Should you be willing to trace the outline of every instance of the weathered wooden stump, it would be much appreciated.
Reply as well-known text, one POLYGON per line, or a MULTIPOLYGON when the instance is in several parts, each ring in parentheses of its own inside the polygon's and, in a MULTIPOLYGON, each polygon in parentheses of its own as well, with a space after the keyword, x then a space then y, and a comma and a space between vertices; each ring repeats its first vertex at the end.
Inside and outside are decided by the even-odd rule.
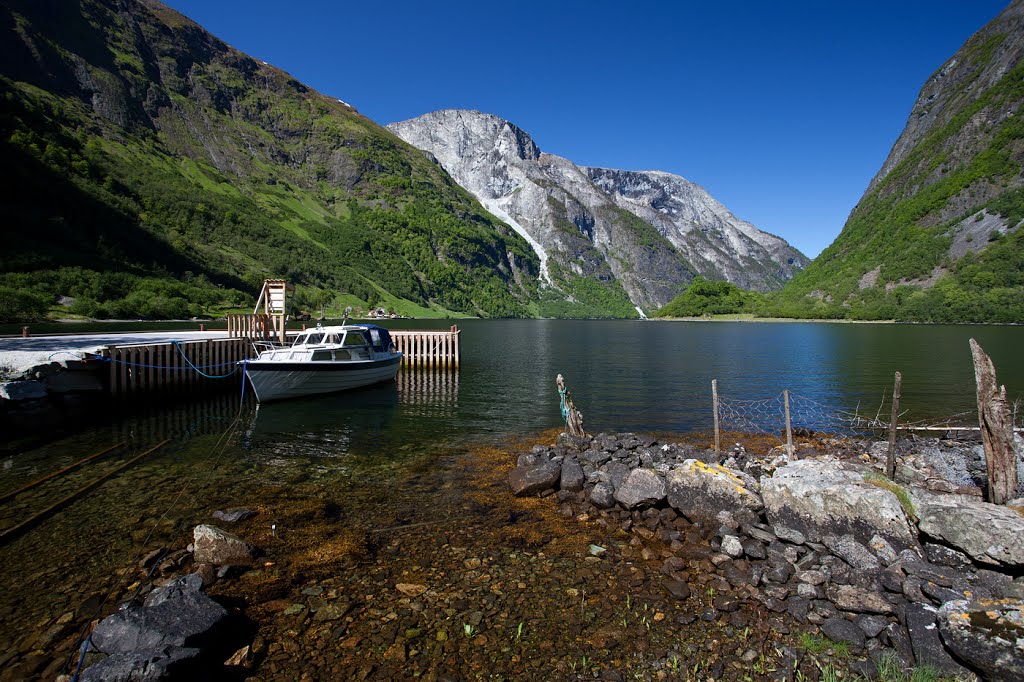
POLYGON ((563 375, 557 374, 556 383, 560 397, 560 405, 561 413, 566 425, 566 430, 570 435, 582 438, 587 436, 583 428, 583 419, 582 415, 575 407, 572 400, 571 395, 565 387, 563 375))
POLYGON ((983 439, 988 480, 988 501, 997 504, 1004 504, 1015 497, 1018 484, 1012 415, 1004 386, 998 386, 993 363, 973 337, 970 342, 976 378, 980 428, 983 439))

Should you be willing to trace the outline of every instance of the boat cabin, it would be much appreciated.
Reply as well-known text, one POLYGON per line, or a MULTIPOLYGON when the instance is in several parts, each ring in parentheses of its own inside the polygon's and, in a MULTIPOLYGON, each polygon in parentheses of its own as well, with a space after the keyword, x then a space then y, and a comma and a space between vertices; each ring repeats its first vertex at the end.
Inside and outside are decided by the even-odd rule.
POLYGON ((297 335, 292 345, 287 348, 274 350, 261 354, 262 359, 282 361, 306 360, 311 361, 333 361, 374 360, 376 354, 393 352, 392 339, 387 329, 373 325, 359 325, 357 326, 319 327, 305 331, 297 335))

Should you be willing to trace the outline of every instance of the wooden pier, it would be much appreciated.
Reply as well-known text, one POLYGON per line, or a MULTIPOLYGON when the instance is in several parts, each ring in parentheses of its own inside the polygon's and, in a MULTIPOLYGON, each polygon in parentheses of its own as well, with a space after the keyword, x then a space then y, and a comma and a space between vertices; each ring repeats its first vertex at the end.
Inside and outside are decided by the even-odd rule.
MULTIPOLYGON (((174 341, 137 345, 112 345, 102 349, 101 356, 109 362, 108 389, 111 394, 124 397, 160 392, 225 389, 237 386, 242 379, 242 370, 236 365, 239 361, 256 357, 257 351, 254 342, 267 342, 273 340, 279 332, 265 314, 228 316, 228 337, 198 340, 174 341)), ((460 362, 460 330, 453 325, 449 330, 389 330, 396 349, 403 353, 402 367, 409 369, 457 369, 460 362)))
POLYGON ((391 336, 397 350, 403 353, 402 365, 407 367, 454 368, 460 365, 460 331, 454 324, 449 330, 429 331, 399 330, 389 330, 391 336))

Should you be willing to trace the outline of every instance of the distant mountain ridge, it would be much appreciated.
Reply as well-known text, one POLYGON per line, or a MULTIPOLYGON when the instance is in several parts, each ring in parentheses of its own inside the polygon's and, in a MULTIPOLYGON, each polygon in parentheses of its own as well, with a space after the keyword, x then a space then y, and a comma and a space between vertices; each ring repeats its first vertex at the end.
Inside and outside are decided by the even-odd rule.
POLYGON ((669 302, 699 274, 711 279, 723 279, 760 291, 778 288, 806 263, 808 259, 783 241, 737 218, 699 186, 669 173, 628 171, 580 167, 559 156, 543 153, 526 132, 498 116, 467 110, 441 110, 387 126, 408 143, 429 152, 456 181, 481 201, 487 209, 516 228, 534 246, 549 282, 572 293, 582 279, 600 282, 610 296, 641 309, 654 310, 669 302))
POLYGON ((925 82, 899 139, 850 216, 841 234, 807 269, 795 277, 779 295, 774 313, 805 317, 843 317, 944 322, 1024 322, 1024 199, 1024 59, 1024 0, 1015 0, 996 18, 978 31, 925 82))

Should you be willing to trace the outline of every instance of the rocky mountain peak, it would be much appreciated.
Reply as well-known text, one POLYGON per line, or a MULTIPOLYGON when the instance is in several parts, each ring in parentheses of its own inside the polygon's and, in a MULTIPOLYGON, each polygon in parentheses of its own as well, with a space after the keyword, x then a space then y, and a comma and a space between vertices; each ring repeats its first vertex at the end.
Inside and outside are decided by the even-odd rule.
POLYGON ((735 216, 700 187, 679 176, 657 171, 627 171, 580 167, 564 157, 542 153, 525 131, 497 116, 474 111, 445 110, 387 126, 408 143, 432 153, 457 182, 476 196, 491 212, 507 222, 529 240, 540 257, 547 281, 565 292, 577 288, 575 278, 593 278, 614 289, 621 286, 632 306, 650 310, 664 305, 685 288, 697 273, 711 279, 725 279, 748 289, 767 290, 778 288, 808 260, 779 238, 767 234, 735 216))

